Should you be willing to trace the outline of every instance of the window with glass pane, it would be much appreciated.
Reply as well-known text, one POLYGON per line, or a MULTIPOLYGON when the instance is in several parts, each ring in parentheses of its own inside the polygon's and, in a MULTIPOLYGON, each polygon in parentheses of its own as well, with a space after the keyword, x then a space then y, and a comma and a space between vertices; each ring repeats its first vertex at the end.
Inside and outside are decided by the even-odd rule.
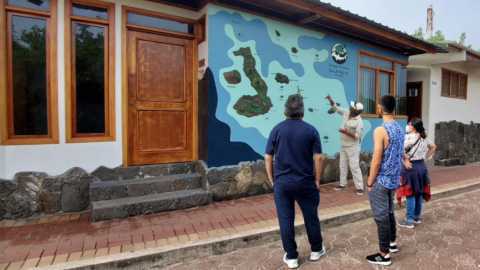
POLYGON ((75 24, 75 46, 74 50, 75 60, 75 103, 76 133, 105 133, 105 93, 106 89, 105 84, 105 28, 82 24, 75 24))
POLYGON ((8 0, 7 3, 7 5, 17 6, 34 9, 46 11, 50 10, 49 9, 49 0, 8 0))
POLYGON ((107 8, 93 6, 80 4, 76 3, 72 3, 72 14, 74 15, 83 16, 102 19, 107 19, 108 17, 108 13, 107 8))
POLYGON ((193 34, 194 32, 194 25, 186 23, 169 20, 160 18, 143 15, 138 14, 134 13, 128 13, 127 18, 127 22, 131 24, 141 25, 144 26, 157 28, 186 33, 193 34))
POLYGON ((359 102, 363 104, 364 107, 363 112, 365 114, 375 114, 375 99, 376 101, 375 92, 375 82, 376 84, 375 75, 375 70, 361 67, 360 70, 360 83, 359 90, 360 88, 359 98, 359 102))
POLYGON ((397 63, 395 69, 395 95, 397 102, 397 104, 395 112, 396 115, 406 115, 406 93, 407 75, 407 71, 406 66, 402 66, 401 64, 397 63))
POLYGON ((13 117, 14 135, 48 135, 47 80, 46 37, 47 33, 46 26, 46 20, 14 15, 12 18, 12 48, 12 63, 11 61, 12 77, 13 117))
POLYGON ((360 57, 360 64, 379 68, 389 70, 393 70, 393 62, 377 58, 361 54, 360 57))
POLYGON ((389 94, 390 92, 390 74, 381 72, 379 72, 379 96, 381 96, 385 94, 389 94))

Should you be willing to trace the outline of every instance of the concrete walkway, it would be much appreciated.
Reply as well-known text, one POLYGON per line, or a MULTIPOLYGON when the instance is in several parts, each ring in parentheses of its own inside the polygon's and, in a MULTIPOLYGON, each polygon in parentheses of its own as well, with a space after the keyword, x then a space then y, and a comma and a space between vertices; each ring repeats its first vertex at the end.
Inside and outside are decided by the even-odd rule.
MULTIPOLYGON (((22 220, 0 222, 0 270, 23 269, 38 267, 48 269, 139 269, 176 263, 183 260, 227 252, 251 245, 279 240, 278 223, 272 194, 232 201, 227 201, 208 206, 191 209, 103 222, 91 223, 89 213, 68 214, 22 220)), ((338 183, 331 183, 320 187, 321 199, 319 214, 324 228, 352 222, 368 217, 370 213, 367 195, 357 196, 352 182, 346 190, 334 191, 333 187, 338 183)), ((480 164, 472 164, 467 166, 446 168, 436 168, 430 171, 433 199, 449 196, 480 188, 480 164)), ((303 217, 297 213, 296 220, 297 232, 302 233, 303 217)))
MULTIPOLYGON (((474 270, 480 268, 480 189, 455 196, 427 203, 422 212, 423 221, 412 229, 398 227, 396 243, 399 249, 398 253, 391 253, 392 265, 388 266, 371 265, 364 258, 368 255, 377 253, 379 248, 378 243, 377 226, 372 218, 336 227, 322 230, 326 254, 317 261, 310 261, 310 246, 306 235, 297 237, 299 270, 315 270, 360 269, 365 270, 372 269, 406 270, 416 269, 425 270, 455 269, 474 270)), ((281 240, 272 243, 268 243, 238 250, 225 254, 210 256, 195 260, 191 260, 165 267, 153 267, 152 270, 249 270, 254 269, 289 270, 282 260, 284 253, 281 240)), ((395 213, 399 221, 405 217, 405 208, 395 213)))

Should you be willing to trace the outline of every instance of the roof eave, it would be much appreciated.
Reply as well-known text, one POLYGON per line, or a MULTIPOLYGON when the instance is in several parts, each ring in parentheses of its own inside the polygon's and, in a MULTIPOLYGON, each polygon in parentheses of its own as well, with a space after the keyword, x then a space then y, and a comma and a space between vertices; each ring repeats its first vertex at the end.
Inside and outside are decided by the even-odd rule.
POLYGON ((412 47, 420 50, 426 53, 430 53, 434 54, 436 51, 436 47, 434 45, 401 32, 387 27, 375 22, 337 7, 317 1, 318 5, 305 0, 277 0, 277 1, 321 15, 355 27, 358 27, 370 32, 401 42, 412 47), (341 15, 334 10, 339 10, 347 14, 348 16, 341 15), (332 10, 319 6, 318 4, 328 5, 332 10), (362 22, 358 19, 361 19, 366 22, 362 22))

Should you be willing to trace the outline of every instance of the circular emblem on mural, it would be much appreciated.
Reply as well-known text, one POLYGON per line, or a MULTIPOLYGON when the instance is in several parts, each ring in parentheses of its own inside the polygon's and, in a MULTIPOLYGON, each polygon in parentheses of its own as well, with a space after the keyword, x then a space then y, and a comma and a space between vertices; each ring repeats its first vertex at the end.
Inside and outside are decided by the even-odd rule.
POLYGON ((340 44, 341 43, 337 43, 333 45, 331 54, 334 61, 338 64, 342 64, 346 62, 348 53, 347 54, 346 45, 340 44))

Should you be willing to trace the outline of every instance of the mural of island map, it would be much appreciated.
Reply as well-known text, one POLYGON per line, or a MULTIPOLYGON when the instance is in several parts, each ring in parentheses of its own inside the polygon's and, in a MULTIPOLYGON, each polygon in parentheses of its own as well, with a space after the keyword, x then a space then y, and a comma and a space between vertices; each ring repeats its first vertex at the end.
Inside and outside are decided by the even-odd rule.
MULTIPOLYGON (((338 133, 341 123, 341 116, 332 112, 329 103, 325 98, 328 93, 339 106, 347 108, 351 100, 357 101, 357 56, 358 48, 405 60, 397 55, 335 36, 332 36, 257 16, 210 4, 209 11, 209 67, 214 77, 218 101, 214 112, 216 118, 230 127, 230 133, 216 136, 230 136, 229 141, 244 143, 263 157, 267 138, 273 127, 285 119, 283 112, 285 102, 289 95, 299 93, 304 97, 305 113, 304 120, 317 128, 322 139, 323 152, 331 156, 339 152, 340 138, 338 133)), ((382 119, 374 118, 363 119, 362 151, 370 151, 373 147, 372 128, 380 124, 382 119)))

